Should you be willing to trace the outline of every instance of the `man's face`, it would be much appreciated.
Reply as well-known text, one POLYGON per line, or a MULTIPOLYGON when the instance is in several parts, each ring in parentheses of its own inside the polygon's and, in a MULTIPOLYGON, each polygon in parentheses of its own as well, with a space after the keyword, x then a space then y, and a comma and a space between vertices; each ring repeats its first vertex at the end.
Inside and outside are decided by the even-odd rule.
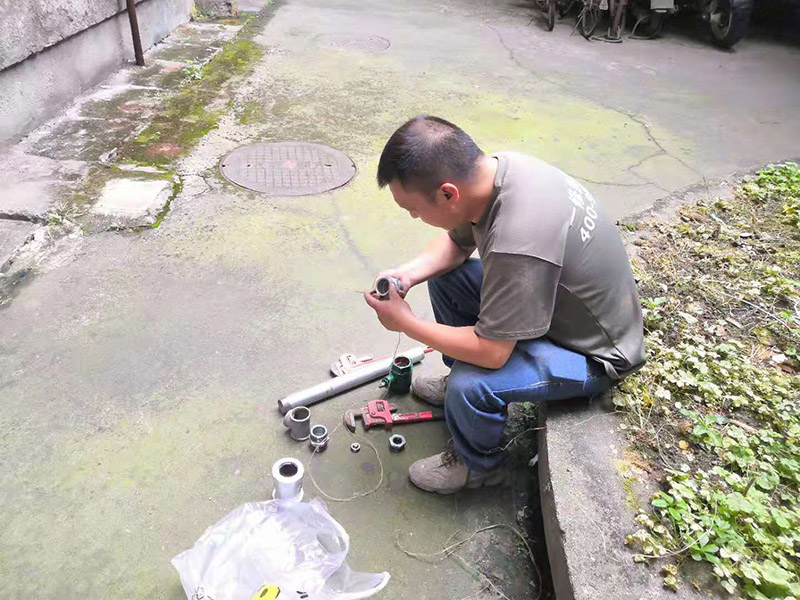
POLYGON ((445 191, 440 187, 437 191, 433 202, 427 195, 420 192, 405 189, 397 180, 390 182, 389 187, 395 201, 400 207, 408 212, 412 218, 418 218, 429 225, 444 229, 452 229, 461 224, 465 219, 460 213, 460 204, 457 191, 445 191))

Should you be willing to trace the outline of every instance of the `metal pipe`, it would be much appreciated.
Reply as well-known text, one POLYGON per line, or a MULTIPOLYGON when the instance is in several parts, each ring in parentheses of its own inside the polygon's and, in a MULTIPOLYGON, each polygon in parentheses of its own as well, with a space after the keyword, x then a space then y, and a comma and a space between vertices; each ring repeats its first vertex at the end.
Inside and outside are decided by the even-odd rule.
MULTIPOLYGON (((281 413, 285 414, 290 410, 302 406, 308 406, 363 384, 380 378, 388 374, 391 368, 394 357, 387 357, 358 368, 348 374, 336 377, 298 392, 293 393, 278 401, 278 407, 281 413)), ((418 363, 425 357, 426 349, 422 347, 414 347, 398 355, 407 357, 414 364, 418 363)))
POLYGON ((297 441, 304 441, 309 439, 311 427, 310 422, 311 413, 309 409, 305 407, 298 407, 288 412, 284 417, 283 422, 284 426, 288 428, 292 438, 297 441))
POLYGON ((272 467, 271 472, 274 484, 273 498, 280 500, 293 500, 298 501, 302 500, 303 496, 302 482, 304 474, 304 469, 302 464, 299 460, 292 458, 282 458, 275 462, 272 467))
POLYGON ((136 65, 141 66, 145 66, 142 47, 139 30, 137 15, 136 11, 135 0, 126 0, 133 42, 136 65))

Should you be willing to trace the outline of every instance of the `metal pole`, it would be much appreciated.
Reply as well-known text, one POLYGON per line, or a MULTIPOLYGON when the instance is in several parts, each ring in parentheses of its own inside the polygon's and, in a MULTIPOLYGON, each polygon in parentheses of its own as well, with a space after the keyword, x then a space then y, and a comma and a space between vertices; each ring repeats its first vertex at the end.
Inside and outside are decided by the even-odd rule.
POLYGON ((127 0, 127 10, 129 17, 133 42, 136 65, 140 66, 145 66, 139 30, 135 4, 135 0, 127 0))
MULTIPOLYGON (((373 380, 383 377, 389 373, 393 360, 391 356, 357 368, 348 374, 336 377, 301 391, 293 393, 278 401, 278 406, 281 413, 286 414, 289 410, 301 406, 308 406, 373 380)), ((424 358, 426 352, 424 347, 414 347, 398 355, 407 357, 411 362, 416 364, 424 358)))

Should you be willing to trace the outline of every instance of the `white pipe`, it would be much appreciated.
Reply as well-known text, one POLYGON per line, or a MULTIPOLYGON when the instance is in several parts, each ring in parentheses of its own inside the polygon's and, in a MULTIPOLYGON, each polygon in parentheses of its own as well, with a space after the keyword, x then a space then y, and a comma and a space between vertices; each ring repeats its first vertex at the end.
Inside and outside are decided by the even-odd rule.
MULTIPOLYGON (((359 385, 381 378, 389 373, 394 357, 387 357, 362 366, 348 374, 336 377, 298 392, 293 393, 278 401, 278 407, 282 414, 286 414, 289 410, 301 406, 308 406, 353 388, 359 385)), ((425 348, 420 346, 409 349, 399 355, 407 358, 414 364, 418 363, 425 357, 425 348)))
POLYGON ((303 497, 302 481, 304 474, 304 468, 301 462, 293 458, 282 458, 275 462, 272 467, 271 472, 274 484, 273 499, 283 500, 301 501, 303 497))

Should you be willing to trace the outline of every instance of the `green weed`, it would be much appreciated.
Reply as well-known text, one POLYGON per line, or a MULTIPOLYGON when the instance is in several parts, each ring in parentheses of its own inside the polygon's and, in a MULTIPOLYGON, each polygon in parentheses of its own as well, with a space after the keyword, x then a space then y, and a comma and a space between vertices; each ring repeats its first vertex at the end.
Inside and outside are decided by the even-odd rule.
POLYGON ((680 584, 678 568, 686 559, 708 563, 720 585, 735 597, 763 600, 800 598, 800 365, 796 360, 800 337, 800 266, 798 262, 798 207, 800 203, 800 171, 795 164, 769 166, 740 187, 733 201, 700 203, 683 209, 678 224, 644 226, 662 234, 641 246, 642 301, 646 331, 648 362, 639 374, 623 382, 614 402, 627 413, 624 426, 633 444, 645 450, 662 473, 663 487, 636 518, 639 529, 626 538, 626 544, 636 549, 635 562, 674 559, 662 571, 665 587, 675 590, 680 584))

